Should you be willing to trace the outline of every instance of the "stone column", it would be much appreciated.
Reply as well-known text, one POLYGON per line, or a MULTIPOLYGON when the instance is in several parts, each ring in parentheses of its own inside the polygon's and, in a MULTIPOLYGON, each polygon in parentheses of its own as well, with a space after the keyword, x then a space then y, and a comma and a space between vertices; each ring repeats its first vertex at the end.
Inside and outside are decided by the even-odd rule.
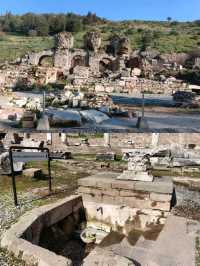
POLYGON ((110 147, 111 146, 110 143, 110 133, 104 133, 104 146, 106 147, 110 147))
POLYGON ((159 138, 160 134, 158 133, 152 133, 152 139, 151 144, 152 148, 157 148, 159 145, 159 138))
POLYGON ((47 133, 47 137, 46 135, 47 139, 47 143, 50 145, 52 145, 52 133, 47 133))
POLYGON ((61 142, 66 145, 68 145, 67 134, 65 133, 61 133, 61 142))

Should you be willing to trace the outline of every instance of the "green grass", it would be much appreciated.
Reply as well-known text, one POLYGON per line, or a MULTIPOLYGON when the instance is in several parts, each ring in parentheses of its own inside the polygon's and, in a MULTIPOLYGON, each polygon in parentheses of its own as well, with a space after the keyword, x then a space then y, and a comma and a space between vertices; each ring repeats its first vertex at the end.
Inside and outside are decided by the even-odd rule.
POLYGON ((200 266, 200 237, 196 237, 196 266, 200 266))
POLYGON ((7 35, 3 35, 5 36, 0 36, 0 61, 1 63, 7 61, 12 61, 24 55, 29 52, 36 52, 41 51, 45 49, 50 49, 55 46, 54 45, 54 41, 53 37, 29 37, 25 36, 7 35))
MULTIPOLYGON (((69 170, 61 164, 55 161, 54 160, 51 164, 51 168, 52 182, 53 187, 60 186, 67 186, 72 188, 76 188, 78 179, 86 176, 88 175, 84 172, 78 171, 80 172, 74 172, 69 170)), ((37 180, 26 177, 21 174, 16 176, 16 180, 17 190, 19 192, 27 192, 35 188, 48 187, 48 171, 47 162, 29 162, 31 163, 27 163, 26 168, 41 168, 46 177, 41 180, 37 180)), ((11 191, 12 185, 11 180, 11 176, 3 175, 4 176, 0 176, 0 182, 1 192, 4 193, 11 191)))

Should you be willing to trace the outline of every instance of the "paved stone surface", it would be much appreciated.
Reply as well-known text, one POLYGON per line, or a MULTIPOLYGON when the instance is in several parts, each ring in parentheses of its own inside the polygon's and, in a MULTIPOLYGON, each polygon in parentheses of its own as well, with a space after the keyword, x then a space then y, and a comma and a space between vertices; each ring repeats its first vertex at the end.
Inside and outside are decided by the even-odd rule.
POLYGON ((84 259, 83 266, 92 266, 96 265, 109 266, 134 266, 135 264, 130 260, 124 257, 117 255, 110 251, 108 251, 104 249, 99 248, 95 248, 85 260, 84 259))

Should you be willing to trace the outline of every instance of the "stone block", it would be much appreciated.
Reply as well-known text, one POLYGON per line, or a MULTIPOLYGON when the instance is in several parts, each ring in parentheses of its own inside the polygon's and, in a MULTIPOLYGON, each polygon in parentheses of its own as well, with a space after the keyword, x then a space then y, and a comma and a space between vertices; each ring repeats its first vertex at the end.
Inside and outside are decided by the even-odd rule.
POLYGON ((138 212, 146 215, 149 216, 162 217, 163 215, 163 211, 157 210, 147 209, 143 209, 138 212))
POLYGON ((120 190, 119 193, 120 196, 123 197, 133 197, 137 194, 133 191, 131 190, 120 190))
POLYGON ((115 197, 120 195, 120 194, 119 190, 115 189, 105 189, 107 190, 103 190, 102 193, 104 195, 114 196, 115 197))
POLYGON ((94 195, 96 196, 89 194, 83 194, 82 197, 83 197, 83 201, 88 201, 95 202, 99 203, 102 202, 102 197, 98 195, 94 195))
POLYGON ((151 194, 150 192, 150 199, 153 201, 166 202, 170 202, 172 197, 172 195, 170 194, 164 194, 156 193, 152 192, 151 194))
POLYGON ((78 193, 83 194, 90 194, 92 190, 93 189, 89 187, 85 187, 81 186, 78 188, 78 193))
POLYGON ((116 199, 115 197, 106 195, 103 195, 102 198, 102 202, 108 204, 117 204, 116 199))
POLYGON ((153 176, 148 173, 147 171, 143 171, 141 170, 139 171, 127 170, 123 172, 117 179, 122 180, 130 180, 137 181, 152 182, 153 180, 153 176))
POLYGON ((94 196, 102 196, 102 192, 104 192, 100 189, 91 188, 90 190, 90 194, 94 196))
POLYGON ((173 186, 172 182, 158 182, 154 181, 156 182, 136 182, 135 185, 135 190, 142 191, 154 192, 158 193, 167 194, 172 194, 173 190, 173 186))
POLYGON ((135 185, 135 182, 133 181, 129 181, 125 180, 127 181, 117 180, 113 180, 115 181, 112 181, 111 187, 114 189, 120 189, 129 190, 133 190, 135 185))
POLYGON ((151 208, 155 210, 170 211, 170 202, 158 202, 154 201, 152 202, 151 203, 151 208))
POLYGON ((128 207, 143 209, 147 209, 151 208, 151 201, 149 200, 142 200, 138 199, 135 197, 123 197, 122 200, 124 204, 125 205, 130 206, 128 207))
POLYGON ((107 189, 111 188, 111 184, 112 180, 108 179, 104 178, 106 179, 101 179, 97 180, 96 188, 97 187, 103 189, 107 189))
POLYGON ((82 178, 78 180, 78 186, 89 187, 96 187, 97 183, 97 179, 94 177, 88 177, 86 178, 82 178))
POLYGON ((31 168, 23 170, 23 174, 25 177, 38 179, 42 177, 42 169, 34 168, 31 168))

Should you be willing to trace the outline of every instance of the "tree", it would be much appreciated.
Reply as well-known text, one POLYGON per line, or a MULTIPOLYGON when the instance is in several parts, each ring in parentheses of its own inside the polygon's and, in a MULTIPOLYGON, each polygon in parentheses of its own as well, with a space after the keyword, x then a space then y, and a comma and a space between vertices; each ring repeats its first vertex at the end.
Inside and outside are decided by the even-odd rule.
POLYGON ((80 20, 81 19, 76 19, 72 18, 74 19, 68 19, 68 21, 66 23, 66 30, 70 32, 80 32, 82 29, 82 24, 80 20))
POLYGON ((48 22, 49 26, 49 30, 50 34, 54 34, 64 31, 66 26, 66 19, 65 15, 61 14, 62 15, 50 16, 49 15, 48 22))
POLYGON ((47 36, 49 32, 49 25, 45 17, 41 15, 42 16, 37 16, 36 19, 36 24, 35 29, 37 32, 38 36, 47 36))
POLYGON ((167 17, 167 21, 170 22, 172 21, 172 18, 171 17, 167 17))
POLYGON ((35 30, 36 28, 36 15, 32 13, 28 13, 22 16, 22 20, 21 31, 26 34, 28 34, 29 30, 35 30))
POLYGON ((148 31, 146 31, 142 34, 141 41, 141 51, 145 51, 147 48, 152 46, 153 40, 154 40, 152 31, 146 30, 148 31))

